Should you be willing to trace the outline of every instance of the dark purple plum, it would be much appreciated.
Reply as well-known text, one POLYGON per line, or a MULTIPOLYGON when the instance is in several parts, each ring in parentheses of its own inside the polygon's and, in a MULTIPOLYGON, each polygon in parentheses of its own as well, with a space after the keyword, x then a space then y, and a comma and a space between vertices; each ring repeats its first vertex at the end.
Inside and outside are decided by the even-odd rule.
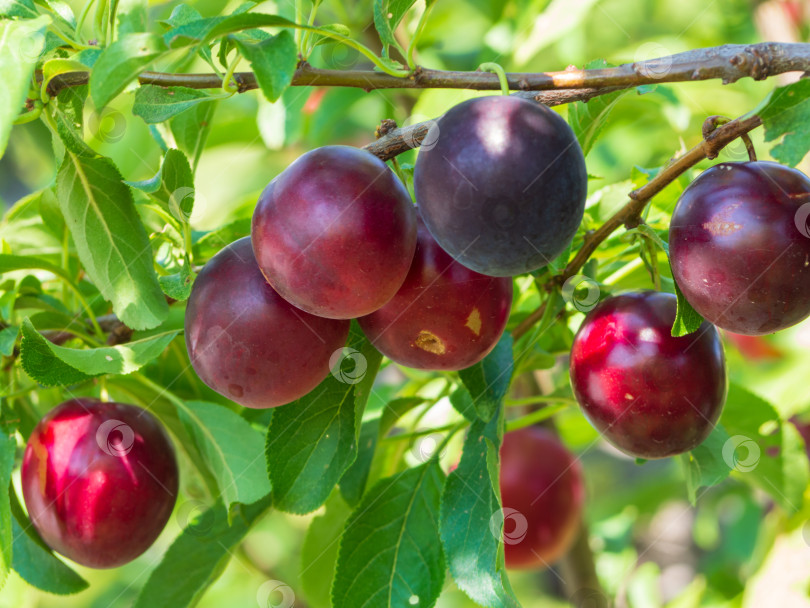
POLYGON ((703 172, 682 194, 673 214, 670 231, 670 251, 673 275, 687 300, 704 318, 724 329, 738 334, 757 335, 772 333, 796 324, 810 316, 810 225, 807 221, 810 207, 810 180, 800 171, 771 162, 720 163, 703 172))
POLYGON ((504 544, 506 567, 514 569, 544 568, 564 555, 576 539, 584 503, 585 491, 582 468, 579 462, 549 430, 539 427, 528 427, 505 434, 500 453, 501 458, 500 485, 504 515, 504 544))
POLYGON ((173 447, 161 425, 150 412, 134 406, 83 398, 67 401, 56 407, 40 420, 29 438, 24 455, 21 476, 23 496, 32 523, 44 541, 54 550, 77 563, 94 568, 113 568, 131 561, 150 547, 162 531, 172 512, 178 490, 178 468, 173 447))
POLYGON ((719 333, 713 325, 705 321, 695 333, 681 337, 672 337, 671 330, 676 314, 676 297, 670 294, 650 291, 619 295, 602 300, 585 318, 574 340, 570 360, 570 376, 575 395, 585 414, 597 430, 612 444, 629 455, 649 459, 668 457, 691 450, 702 442, 713 429, 725 402, 726 388, 725 358, 719 333))
POLYGON ((546 106, 511 96, 490 96, 466 101, 453 107, 433 125, 425 140, 432 144, 420 150, 414 172, 415 195, 426 225, 441 247, 462 264, 480 273, 492 276, 512 276, 528 272, 547 265, 569 245, 582 219, 587 189, 587 173, 582 150, 566 121, 546 106))
POLYGON ((229 245, 215 255, 205 266, 196 279, 188 303, 185 320, 185 339, 192 365, 200 378, 210 387, 224 396, 246 407, 265 408, 286 404, 308 393, 329 374, 329 360, 333 353, 344 345, 349 331, 349 321, 322 318, 299 310, 280 296, 266 281, 256 264, 250 238, 246 237, 229 245))
POLYGON ((252 240, 257 261, 267 280, 282 297, 301 309, 313 314, 328 318, 349 319, 372 313, 390 300, 402 284, 410 266, 416 245, 416 213, 408 191, 392 171, 380 160, 368 152, 347 146, 326 146, 306 153, 295 161, 270 184, 261 195, 252 220, 252 240))
POLYGON ((456 370, 466 368, 481 360, 494 347, 501 335, 508 319, 512 298, 512 280, 482 275, 461 265, 441 249, 420 220, 418 230, 416 252, 407 278, 394 297, 380 309, 358 321, 365 334, 378 350, 397 363, 413 368, 437 370, 456 370))

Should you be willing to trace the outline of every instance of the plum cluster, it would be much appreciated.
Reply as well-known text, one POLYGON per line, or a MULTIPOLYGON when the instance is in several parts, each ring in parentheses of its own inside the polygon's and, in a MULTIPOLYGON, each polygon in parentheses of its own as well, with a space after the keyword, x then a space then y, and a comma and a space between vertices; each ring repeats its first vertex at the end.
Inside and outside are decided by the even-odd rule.
POLYGON ((581 149, 568 123, 547 107, 513 97, 495 96, 471 100, 453 107, 434 125, 433 148, 420 151, 414 173, 415 207, 405 186, 385 163, 366 151, 346 146, 325 146, 302 155, 273 180, 261 194, 253 216, 251 236, 227 246, 208 263, 197 278, 186 310, 185 335, 191 363, 202 380, 217 392, 246 407, 265 408, 286 404, 310 392, 329 372, 331 355, 345 343, 351 318, 356 320, 374 346, 390 359, 408 367, 431 370, 459 370, 477 363, 491 351, 505 328, 512 301, 512 276, 541 268, 567 248, 582 218, 587 187, 587 174, 581 149))
MULTIPOLYGON (((588 177, 582 152, 569 125, 549 108, 508 95, 473 99, 453 107, 432 126, 432 147, 420 151, 414 171, 415 206, 407 189, 386 164, 368 152, 345 146, 325 146, 302 155, 265 188, 256 205, 250 236, 229 244, 210 260, 197 277, 186 309, 185 338, 192 366, 207 386, 247 408, 269 408, 296 401, 328 376, 334 356, 345 344, 353 318, 378 350, 400 365, 427 370, 460 370, 479 362, 494 348, 507 323, 513 296, 512 276, 545 267, 570 244, 583 216, 588 177)), ((810 180, 800 172, 768 162, 722 163, 706 171, 684 191, 671 219, 670 246, 673 275, 688 302, 706 319, 694 334, 675 338, 671 332, 677 307, 675 295, 646 291, 607 297, 587 315, 575 337, 570 354, 570 382, 583 411, 603 437, 625 453, 641 458, 662 458, 690 451, 706 438, 719 418, 726 396, 725 356, 717 327, 753 336, 789 327, 810 316, 810 180)), ((31 522, 49 547, 90 568, 115 567, 136 558, 154 542, 169 518, 178 490, 178 468, 172 444, 157 420, 143 408, 76 398, 55 408, 38 423, 25 447, 21 485, 31 522)), ((578 460, 546 429, 531 426, 505 435, 501 450, 505 556, 509 568, 541 567, 561 556, 575 540, 584 498, 582 471, 578 460)))

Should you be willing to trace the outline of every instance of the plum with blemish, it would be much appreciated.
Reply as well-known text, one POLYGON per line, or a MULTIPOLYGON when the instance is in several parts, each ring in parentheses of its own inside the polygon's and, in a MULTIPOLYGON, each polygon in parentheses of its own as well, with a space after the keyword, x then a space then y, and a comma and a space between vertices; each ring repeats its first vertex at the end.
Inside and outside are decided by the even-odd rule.
POLYGON ((416 213, 408 191, 392 171, 380 160, 369 152, 347 146, 326 146, 306 153, 291 164, 262 193, 253 216, 251 232, 256 259, 267 280, 280 295, 300 309, 319 316, 340 319, 350 319, 373 312, 390 300, 402 284, 412 261, 416 243, 416 213))
POLYGON ((685 297, 698 313, 719 327, 738 334, 757 335, 772 333, 799 323, 810 315, 810 179, 800 171, 771 162, 720 163, 705 171, 684 191, 673 213, 670 230, 670 252, 673 275, 685 297))
POLYGON ((420 220, 418 228, 416 250, 412 264, 404 283, 394 297, 380 309, 357 320, 365 334, 378 350, 397 363, 413 368, 436 370, 460 370, 478 362, 495 346, 506 325, 512 300, 512 280, 482 275, 458 263, 439 246, 420 220))
POLYGON ((587 189, 587 172, 582 151, 573 132, 564 119, 546 106, 513 96, 490 96, 466 101, 453 107, 432 126, 426 138, 431 145, 420 149, 414 171, 415 196, 426 225, 441 247, 462 264, 480 273, 492 276, 512 276, 532 271, 553 261, 570 243, 582 219, 587 189))
POLYGON ((725 402, 726 388, 725 358, 719 331, 705 320, 695 333, 675 338, 670 333, 676 314, 676 296, 666 293, 646 291, 614 296, 603 300, 587 315, 575 337, 570 356, 570 379, 576 398, 591 423, 612 444, 629 455, 649 459, 666 457, 686 452, 700 444, 713 429, 725 402))
POLYGON ((246 407, 265 408, 286 404, 308 393, 329 374, 329 360, 333 353, 344 345, 349 329, 350 321, 321 318, 299 310, 280 296, 267 282, 256 264, 250 238, 246 237, 229 245, 215 255, 205 266, 196 279, 188 302, 185 320, 185 340, 193 368, 207 385, 224 396, 246 407))
POLYGON ((41 419, 30 436, 24 454, 21 475, 23 496, 32 524, 49 547, 73 561, 92 568, 113 568, 133 560, 153 544, 169 519, 177 496, 179 474, 173 446, 158 420, 148 411, 134 406, 82 398, 63 402, 41 419))

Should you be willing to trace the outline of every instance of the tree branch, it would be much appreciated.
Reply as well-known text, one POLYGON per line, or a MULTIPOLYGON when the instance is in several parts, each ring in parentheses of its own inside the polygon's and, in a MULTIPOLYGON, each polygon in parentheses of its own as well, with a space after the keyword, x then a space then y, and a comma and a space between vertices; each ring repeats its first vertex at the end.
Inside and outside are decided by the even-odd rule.
MULTIPOLYGON (((579 272, 599 245, 622 225, 632 229, 641 223, 641 213, 652 198, 687 170, 706 158, 714 158, 723 147, 762 124, 760 118, 755 115, 733 120, 708 133, 702 142, 668 164, 645 185, 629 193, 630 201, 612 216, 598 229, 586 235, 583 245, 561 274, 556 277, 556 285, 560 285, 579 272)), ((516 339, 522 336, 543 317, 545 303, 516 326, 511 334, 516 339)))
MULTIPOLYGON (((626 88, 647 84, 716 79, 729 83, 744 77, 760 80, 777 74, 810 71, 810 44, 765 42, 751 45, 726 45, 692 50, 669 56, 607 68, 587 70, 575 69, 553 72, 506 74, 510 89, 525 91, 618 87, 626 88)), ((292 81, 292 86, 339 86, 366 89, 400 89, 449 88, 487 90, 500 90, 498 76, 489 72, 447 71, 418 68, 409 77, 397 77, 371 70, 331 70, 315 68, 303 62, 297 69, 292 81)), ((222 87, 221 79, 216 74, 175 74, 149 71, 140 75, 139 83, 163 86, 182 86, 201 89, 222 87)), ((51 82, 51 89, 55 94, 63 87, 87 84, 90 72, 70 72, 55 77, 51 82)), ((233 74, 241 92, 258 88, 255 76, 248 71, 233 74)))

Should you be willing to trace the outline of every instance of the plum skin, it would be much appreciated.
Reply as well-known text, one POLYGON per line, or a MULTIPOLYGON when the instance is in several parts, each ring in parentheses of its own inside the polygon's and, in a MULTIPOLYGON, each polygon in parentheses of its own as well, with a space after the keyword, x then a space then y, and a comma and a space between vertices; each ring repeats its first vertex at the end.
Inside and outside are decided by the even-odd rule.
POLYGON ((24 455, 21 474, 24 499, 31 521, 42 538, 52 549, 78 563, 93 568, 113 568, 132 561, 150 547, 163 529, 171 514, 178 491, 178 468, 173 447, 161 425, 151 413, 135 406, 83 398, 66 401, 52 410, 37 424, 28 441, 24 455), (115 430, 100 428, 107 421, 115 430))
POLYGON ((307 394, 328 375, 330 356, 345 344, 349 331, 350 321, 321 318, 299 310, 282 298, 266 281, 255 261, 250 238, 246 237, 232 243, 216 254, 205 266, 196 279, 187 306, 185 321, 185 339, 192 366, 205 384, 226 397, 246 407, 265 408, 286 404, 307 394))
POLYGON ((480 273, 492 276, 512 276, 532 271, 548 264, 568 246, 582 220, 587 189, 587 172, 582 150, 566 121, 546 106, 512 96, 490 96, 466 101, 453 107, 432 126, 427 140, 436 142, 432 148, 419 150, 414 172, 414 187, 416 200, 428 228, 441 247, 462 264, 480 273))
POLYGON ((379 310, 357 321, 372 344, 386 356, 397 363, 413 368, 435 370, 458 370, 471 366, 485 357, 494 347, 503 332, 510 312, 513 288, 511 279, 486 276, 471 270, 457 262, 439 246, 420 220, 418 227, 416 252, 409 272, 403 284, 393 298, 379 310))
POLYGON ((585 493, 581 464, 549 430, 541 427, 527 427, 506 434, 500 451, 501 459, 500 485, 505 520, 504 535, 506 567, 514 569, 542 568, 562 557, 574 542, 579 528, 585 493))
POLYGON ((267 280, 282 297, 301 309, 318 316, 341 319, 351 319, 373 312, 390 300, 402 284, 409 269, 416 245, 416 213, 408 191, 391 170, 380 160, 369 152, 347 146, 325 146, 303 154, 269 184, 260 197, 253 216, 251 232, 256 259, 267 280))
POLYGON ((671 294, 650 291, 618 295, 603 300, 586 317, 575 337, 570 356, 570 377, 576 398, 590 422, 613 445, 629 455, 647 459, 662 458, 686 452, 700 444, 713 429, 724 405, 727 386, 723 346, 716 328, 705 320, 696 333, 681 337, 673 337, 670 331, 676 315, 676 297, 671 294))
POLYGON ((670 250, 673 275, 684 295, 697 312, 719 327, 738 334, 757 335, 772 333, 796 324, 810 315, 810 238, 797 227, 797 213, 802 205, 810 201, 810 179, 798 170, 765 161, 718 164, 702 173, 683 193, 674 210, 670 230, 670 250))

